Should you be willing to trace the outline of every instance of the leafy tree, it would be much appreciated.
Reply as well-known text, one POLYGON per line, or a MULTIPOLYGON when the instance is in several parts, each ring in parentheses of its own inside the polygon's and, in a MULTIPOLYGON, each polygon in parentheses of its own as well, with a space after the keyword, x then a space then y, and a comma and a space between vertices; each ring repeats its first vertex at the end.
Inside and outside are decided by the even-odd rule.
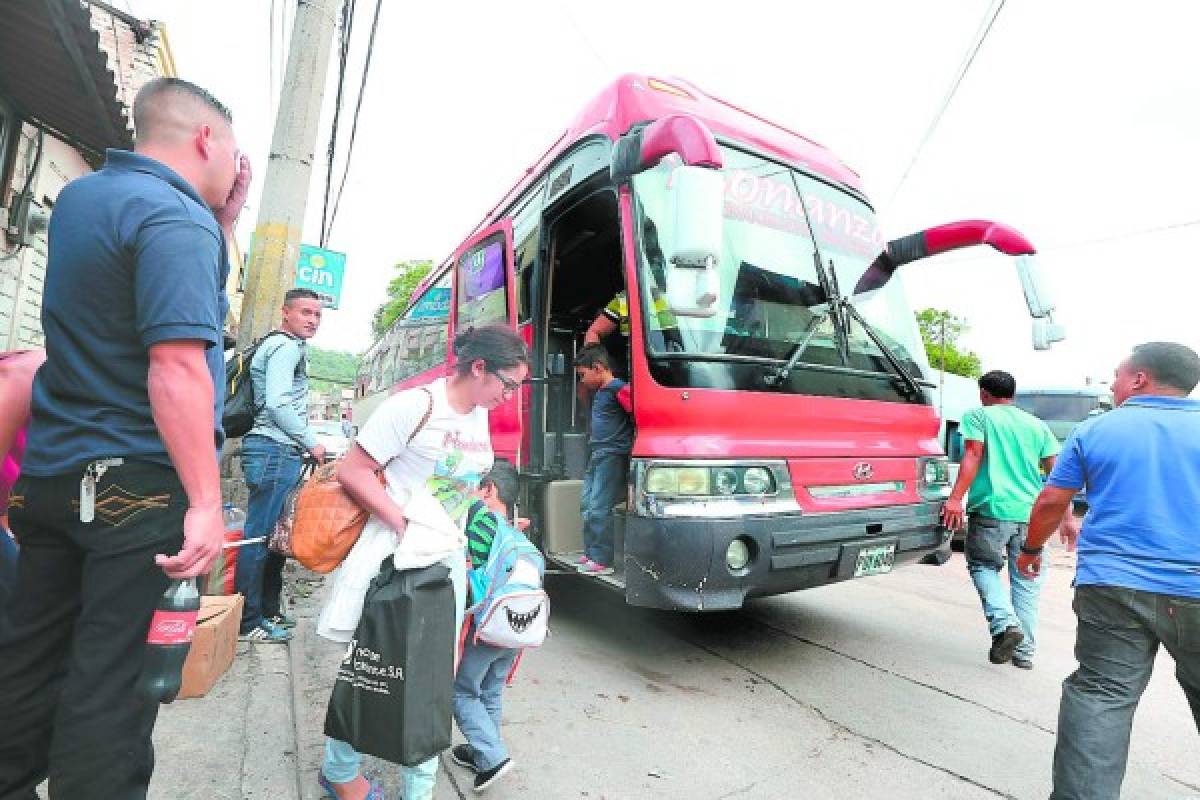
POLYGON ((307 349, 308 370, 311 391, 327 394, 353 385, 360 361, 360 357, 348 352, 323 350, 309 345, 307 349))
POLYGON ((980 358, 976 353, 962 348, 959 339, 969 328, 967 321, 945 310, 926 308, 915 313, 929 362, 934 367, 949 373, 971 378, 978 378, 982 374, 980 358))
POLYGON ((372 319, 372 331, 377 336, 382 335, 403 312, 409 303, 413 291, 432 269, 433 263, 429 260, 400 261, 393 266, 397 273, 387 285, 387 300, 377 308, 372 319))

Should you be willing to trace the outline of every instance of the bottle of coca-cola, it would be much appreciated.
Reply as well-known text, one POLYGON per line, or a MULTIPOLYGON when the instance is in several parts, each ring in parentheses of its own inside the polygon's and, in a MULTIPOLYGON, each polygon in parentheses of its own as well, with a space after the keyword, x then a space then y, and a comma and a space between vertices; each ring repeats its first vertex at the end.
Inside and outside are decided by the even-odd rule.
POLYGON ((172 580, 159 602, 148 630, 143 671, 139 681, 139 691, 150 702, 171 703, 180 691, 182 670, 195 631, 200 603, 200 597, 194 579, 172 580))

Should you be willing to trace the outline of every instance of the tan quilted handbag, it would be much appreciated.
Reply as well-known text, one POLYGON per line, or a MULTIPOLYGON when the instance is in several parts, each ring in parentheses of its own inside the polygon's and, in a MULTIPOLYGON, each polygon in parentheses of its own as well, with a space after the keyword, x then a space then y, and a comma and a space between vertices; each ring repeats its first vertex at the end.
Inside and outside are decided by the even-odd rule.
MULTIPOLYGON (((317 468, 313 474, 290 493, 270 540, 271 549, 293 558, 307 568, 322 574, 331 572, 344 560, 364 529, 369 513, 346 493, 338 479, 336 463, 328 463, 317 468)), ((432 412, 433 396, 422 386, 422 390, 428 397, 429 405, 423 417, 407 439, 409 443, 426 424, 432 412)), ((382 485, 386 486, 384 474, 381 470, 375 474, 382 485)))

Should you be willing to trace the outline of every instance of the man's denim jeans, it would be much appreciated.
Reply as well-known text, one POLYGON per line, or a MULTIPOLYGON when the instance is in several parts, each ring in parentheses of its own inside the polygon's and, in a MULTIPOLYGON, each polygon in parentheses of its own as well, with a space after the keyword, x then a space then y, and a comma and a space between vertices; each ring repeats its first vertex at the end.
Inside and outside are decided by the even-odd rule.
POLYGON ((1016 657, 1032 659, 1036 651, 1036 630, 1038 618, 1038 604, 1041 587, 1045 580, 1045 571, 1036 579, 1026 578, 1015 568, 1020 546, 1026 540, 1027 524, 993 519, 980 515, 970 515, 965 546, 965 552, 968 569, 979 595, 991 636, 996 636, 1011 626, 1020 627, 1025 637, 1014 653, 1016 657), (1000 573, 1007 564, 1010 586, 1006 585, 1000 573))
POLYGON ((620 452, 601 452, 590 454, 581 496, 581 509, 583 521, 583 539, 586 556, 594 562, 611 567, 614 559, 614 522, 612 510, 625 497, 628 466, 628 455, 620 452))
POLYGON ((481 771, 491 770, 508 758, 508 752, 500 736, 502 700, 504 685, 518 651, 513 649, 496 647, 470 641, 474 634, 473 628, 468 634, 468 639, 456 677, 454 689, 454 719, 475 753, 475 766, 481 771))
POLYGON ((1170 596, 1120 587, 1086 585, 1077 587, 1073 604, 1078 620, 1075 654, 1080 667, 1064 681, 1053 770, 1054 789, 1050 800, 1117 800, 1126 768, 1132 721, 1140 698, 1150 679, 1160 642, 1176 661, 1176 676, 1189 702, 1197 728, 1200 733, 1200 599, 1170 596))
MULTIPOLYGON (((288 492, 296 486, 303 466, 303 455, 298 446, 282 444, 264 436, 248 435, 242 441, 242 468, 249 491, 247 515, 244 527, 245 539, 269 536, 279 518, 288 492)), ((264 614, 264 572, 268 554, 265 542, 241 547, 238 554, 235 581, 236 589, 245 599, 240 632, 248 632, 262 623, 264 614)), ((273 598, 273 610, 277 611, 278 598, 273 598)))
MULTIPOLYGON (((362 757, 349 743, 326 737, 325 752, 321 770, 326 779, 333 783, 345 783, 353 780, 360 774, 362 757)), ((401 767, 402 787, 401 797, 405 800, 432 800, 440 757, 435 756, 414 767, 401 767)), ((450 570, 450 577, 454 590, 456 612, 455 625, 455 636, 461 630, 467 593, 465 558, 452 557, 443 562, 450 570)))

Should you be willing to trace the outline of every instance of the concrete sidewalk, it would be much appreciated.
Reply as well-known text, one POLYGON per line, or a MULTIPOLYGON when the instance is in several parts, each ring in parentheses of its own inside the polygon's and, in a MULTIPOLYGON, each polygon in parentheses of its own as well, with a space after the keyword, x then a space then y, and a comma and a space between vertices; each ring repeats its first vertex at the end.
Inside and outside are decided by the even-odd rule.
MULTIPOLYGON (((324 578, 290 563, 285 578, 298 624, 292 642, 287 645, 239 643, 234 664, 205 697, 180 700, 162 707, 155 731, 156 768, 149 794, 150 800, 315 800, 326 796, 316 782, 324 743, 322 731, 327 701, 344 646, 317 638, 314 630, 325 592, 324 578)), ((458 784, 464 776, 449 772, 444 759, 435 796, 436 800, 450 800, 470 794, 470 783, 458 784)), ((397 767, 369 757, 364 764, 368 773, 386 782, 388 799, 400 797, 397 767)))

